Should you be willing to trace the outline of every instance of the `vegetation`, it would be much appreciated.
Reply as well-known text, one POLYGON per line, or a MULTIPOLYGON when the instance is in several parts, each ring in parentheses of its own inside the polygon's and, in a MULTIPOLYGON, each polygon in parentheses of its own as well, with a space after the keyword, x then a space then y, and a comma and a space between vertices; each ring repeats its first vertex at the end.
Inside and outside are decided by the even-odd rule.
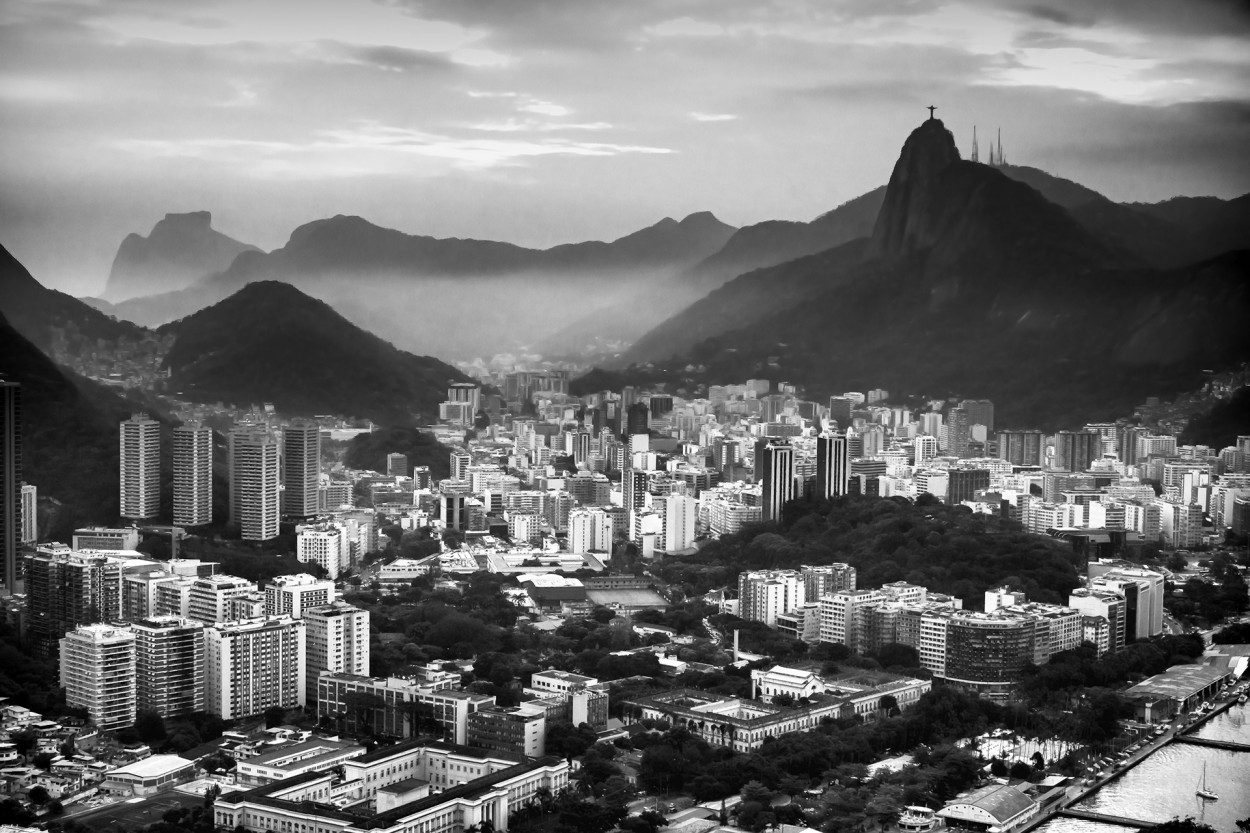
POLYGON ((1250 425, 1250 387, 1241 387, 1228 399, 1215 404, 1210 411, 1195 418, 1188 423, 1177 441, 1182 444, 1203 444, 1217 450, 1236 445, 1237 436, 1246 432, 1246 425, 1250 425))
POLYGON ((386 472, 386 454, 397 452, 407 455, 409 466, 429 466, 433 480, 437 481, 450 476, 449 449, 435 440, 432 434, 420 430, 414 426, 402 426, 379 429, 356 437, 349 442, 344 458, 344 463, 348 468, 386 472))
POLYGON ((962 598, 966 607, 978 608, 985 590, 1007 583, 1024 591, 1032 601, 1064 604, 1070 590, 1077 586, 1077 559, 1066 545, 1020 531, 1018 524, 923 498, 915 503, 902 498, 883 499, 847 497, 832 501, 788 503, 781 525, 760 524, 710 543, 693 555, 666 558, 660 569, 664 580, 693 597, 725 585, 735 586, 738 573, 747 570, 797 568, 804 564, 848 563, 857 569, 859 587, 874 587, 901 579, 962 598))

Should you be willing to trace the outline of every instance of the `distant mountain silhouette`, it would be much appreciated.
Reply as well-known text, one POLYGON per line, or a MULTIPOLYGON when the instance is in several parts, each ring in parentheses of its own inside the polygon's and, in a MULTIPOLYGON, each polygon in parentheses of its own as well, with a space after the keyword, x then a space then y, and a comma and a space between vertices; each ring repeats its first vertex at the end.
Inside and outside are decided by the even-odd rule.
POLYGON ((383 340, 356 327, 324 303, 283 282, 263 281, 250 284, 221 302, 161 328, 157 333, 175 338, 165 362, 170 372, 167 390, 194 401, 245 404, 271 402, 283 413, 310 415, 328 413, 368 418, 386 424, 410 424, 418 413, 423 420, 436 420, 438 403, 444 400, 448 381, 468 381, 466 375, 439 360, 402 352, 383 340))
POLYGON ((228 268, 237 256, 244 251, 259 251, 256 247, 235 240, 213 229, 210 211, 199 211, 181 214, 169 213, 155 225, 147 238, 133 233, 123 240, 115 257, 102 299, 113 303, 131 298, 179 290, 202 278, 228 268))
POLYGON ((143 338, 143 330, 128 321, 118 321, 78 299, 61 292, 47 288, 37 281, 14 256, 0 245, 0 310, 9 321, 11 326, 46 354, 50 355, 58 351, 94 351, 99 340, 112 341, 143 338))
MULTIPOLYGON (((244 252, 224 271, 178 291, 134 299, 115 305, 117 315, 152 327, 163 324, 220 301, 250 283, 261 280, 283 281, 326 301, 359 326, 377 332, 405 348, 449 356, 474 355, 521 348, 536 334, 566 325, 567 311, 548 301, 553 294, 579 291, 588 305, 623 308, 645 298, 654 299, 667 280, 720 248, 736 229, 701 211, 678 222, 670 218, 611 242, 592 241, 538 250, 495 241, 433 238, 382 228, 359 217, 338 216, 305 224, 294 231, 286 245, 270 253, 244 252), (460 317, 443 315, 422 316, 426 310, 470 309, 474 310, 475 328, 464 327, 460 317), (483 302, 492 297, 508 297, 508 304, 483 302)), ((684 304, 701 294, 696 290, 680 290, 684 304)), ((646 324, 640 324, 628 334, 633 338, 646 324)))
POLYGON ((1211 258, 1231 250, 1250 247, 1250 195, 1228 201, 1215 198, 1178 198, 1159 204, 1117 203, 1089 188, 1031 167, 1006 165, 998 168, 1003 173, 1036 189, 1049 200, 1066 209, 1088 231, 1135 258, 1143 265, 1159 267, 1176 267, 1211 258))
POLYGON ((655 361, 675 386, 705 379, 722 383, 760 376, 804 385, 814 397, 867 385, 937 395, 953 393, 994 398, 1004 425, 1016 418, 1053 427, 1072 414, 1114 416, 1128 411, 1145 396, 1192 385, 1200 368, 1222 366, 1250 355, 1248 253, 1233 253, 1179 269, 1155 270, 1142 266, 1138 255, 1099 235, 1040 192, 995 167, 962 161, 941 120, 923 122, 907 139, 893 173, 871 239, 740 276, 644 336, 626 356, 626 362, 655 361), (686 366, 704 368, 691 376, 686 366))
POLYGON ((870 236, 886 190, 882 186, 847 202, 809 222, 771 220, 738 229, 721 249, 688 270, 687 277, 708 291, 739 275, 755 269, 772 266, 830 249, 856 239, 870 236))

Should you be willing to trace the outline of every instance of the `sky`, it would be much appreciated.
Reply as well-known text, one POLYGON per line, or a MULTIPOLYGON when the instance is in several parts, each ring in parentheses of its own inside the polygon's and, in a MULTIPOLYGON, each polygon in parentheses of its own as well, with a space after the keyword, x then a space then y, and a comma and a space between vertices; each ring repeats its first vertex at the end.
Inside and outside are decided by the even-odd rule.
POLYGON ((1156 201, 1177 195, 1239 196, 1250 188, 1250 5, 1202 0, 964 0, 253 0, 0 0, 0 240, 42 283, 80 296, 101 293, 117 246, 130 231, 145 234, 168 212, 211 210, 215 229, 268 250, 282 246, 294 228, 313 219, 348 213, 413 234, 492 239, 538 247, 589 239, 613 239, 660 220, 705 210, 736 226, 772 219, 808 220, 887 181, 902 142, 933 105, 968 156, 974 124, 982 140, 1001 129, 1007 160, 1075 180, 1120 201, 1156 201))

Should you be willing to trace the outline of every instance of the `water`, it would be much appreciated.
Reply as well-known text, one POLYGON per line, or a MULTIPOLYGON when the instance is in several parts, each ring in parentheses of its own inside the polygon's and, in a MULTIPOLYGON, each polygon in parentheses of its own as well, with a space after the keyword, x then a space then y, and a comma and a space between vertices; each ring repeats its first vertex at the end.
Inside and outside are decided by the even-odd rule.
POLYGON ((1030 833, 1136 833, 1137 828, 1109 824, 1081 819, 1067 818, 1053 818, 1030 833))
MULTIPOLYGON (((1079 809, 1129 817, 1157 823, 1176 817, 1184 818, 1190 816, 1222 832, 1236 830, 1235 822, 1250 816, 1250 752, 1238 752, 1171 742, 1119 778, 1105 786, 1088 799, 1075 806, 1079 809), (1214 801, 1200 799, 1195 794, 1206 761, 1207 786, 1221 797, 1214 801)), ((1055 831, 1078 828, 1060 825, 1055 831)))
POLYGON ((1226 711, 1209 720, 1193 733, 1194 737, 1208 739, 1250 744, 1250 708, 1246 705, 1236 704, 1226 711))

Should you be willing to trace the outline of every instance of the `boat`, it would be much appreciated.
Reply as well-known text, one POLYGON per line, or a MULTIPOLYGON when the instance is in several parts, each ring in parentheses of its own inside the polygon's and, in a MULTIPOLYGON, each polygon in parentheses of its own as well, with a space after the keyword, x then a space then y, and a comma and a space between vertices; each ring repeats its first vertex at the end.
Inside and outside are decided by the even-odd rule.
POLYGON ((1196 795, 1201 798, 1211 800, 1217 800, 1219 797, 1215 792, 1209 789, 1206 783, 1206 763, 1204 760, 1202 778, 1196 791, 1196 795))

